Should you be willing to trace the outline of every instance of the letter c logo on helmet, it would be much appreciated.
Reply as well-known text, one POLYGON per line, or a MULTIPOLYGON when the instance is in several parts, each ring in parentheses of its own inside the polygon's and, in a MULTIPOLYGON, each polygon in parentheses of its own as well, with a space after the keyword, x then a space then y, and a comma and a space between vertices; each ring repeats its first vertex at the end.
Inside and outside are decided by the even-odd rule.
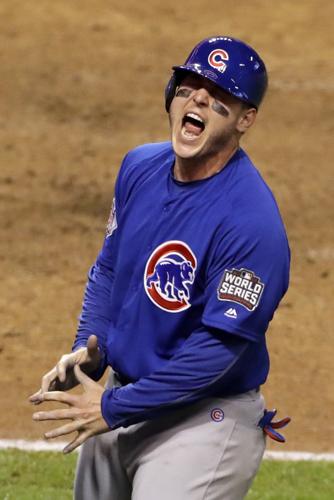
POLYGON ((225 50, 221 49, 215 49, 210 53, 208 57, 208 61, 211 66, 216 69, 222 73, 226 70, 227 64, 223 61, 227 61, 229 60, 229 56, 227 52, 225 50))

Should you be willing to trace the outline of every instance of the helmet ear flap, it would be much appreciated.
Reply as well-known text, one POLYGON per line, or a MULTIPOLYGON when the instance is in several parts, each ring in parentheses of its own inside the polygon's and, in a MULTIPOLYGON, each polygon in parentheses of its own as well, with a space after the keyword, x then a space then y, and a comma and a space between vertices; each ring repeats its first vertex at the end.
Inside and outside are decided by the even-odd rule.
POLYGON ((165 108, 168 113, 172 101, 174 97, 177 85, 177 81, 176 72, 174 72, 167 85, 165 91, 165 108))

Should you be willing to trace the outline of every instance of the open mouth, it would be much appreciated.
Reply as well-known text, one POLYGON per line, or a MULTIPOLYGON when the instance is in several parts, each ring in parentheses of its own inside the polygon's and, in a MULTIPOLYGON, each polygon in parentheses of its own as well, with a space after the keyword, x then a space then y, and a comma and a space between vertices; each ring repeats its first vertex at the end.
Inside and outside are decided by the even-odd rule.
POLYGON ((190 112, 184 115, 182 122, 182 128, 185 135, 191 137, 196 136, 196 137, 200 135, 202 133, 205 128, 205 124, 203 120, 200 116, 195 113, 190 112))

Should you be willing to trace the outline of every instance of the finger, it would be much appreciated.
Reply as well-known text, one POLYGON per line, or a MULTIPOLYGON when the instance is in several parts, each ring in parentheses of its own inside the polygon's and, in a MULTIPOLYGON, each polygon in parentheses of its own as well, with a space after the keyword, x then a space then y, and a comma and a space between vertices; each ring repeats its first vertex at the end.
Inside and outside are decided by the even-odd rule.
POLYGON ((79 433, 79 435, 63 449, 63 453, 66 454, 71 452, 86 441, 91 435, 92 434, 87 431, 85 432, 79 433))
POLYGON ((78 381, 83 387, 85 389, 90 387, 95 388, 96 384, 97 385, 95 381, 94 381, 84 373, 82 371, 79 366, 80 365, 75 365, 74 370, 75 375, 78 381))
MULTIPOLYGON (((43 402, 43 393, 41 388, 40 390, 33 394, 34 395, 29 396, 28 400, 33 404, 37 405, 43 402)), ((54 381, 50 384, 49 391, 53 391, 55 387, 55 381, 54 381)))
POLYGON ((63 361, 59 361, 56 366, 57 376, 60 382, 65 382, 66 378, 66 374, 67 366, 65 362, 63 361))
POLYGON ((53 382, 57 377, 57 372, 56 368, 51 369, 46 375, 43 376, 41 386, 41 392, 43 393, 48 391, 50 387, 51 382, 53 382))
POLYGON ((41 402, 40 398, 41 392, 41 390, 40 390, 35 393, 29 397, 28 401, 34 404, 40 404, 41 402))
POLYGON ((40 401, 56 401, 73 406, 77 402, 78 398, 77 396, 61 391, 50 391, 40 395, 40 401))
POLYGON ((95 358, 98 353, 98 343, 97 336, 95 335, 90 335, 87 342, 87 349, 88 357, 93 358, 95 358))
POLYGON ((55 374, 54 369, 53 370, 49 372, 43 377, 41 387, 38 391, 29 397, 29 401, 34 404, 39 404, 42 402, 41 397, 41 395, 47 391, 51 391, 54 390, 55 384, 55 379, 53 379, 53 375, 55 374))
POLYGON ((60 436, 69 434, 75 431, 79 431, 82 426, 86 421, 81 419, 82 420, 77 420, 59 427, 49 431, 44 434, 45 439, 52 439, 60 436))
POLYGON ((72 419, 76 418, 78 414, 78 410, 76 409, 62 409, 60 410, 56 410, 39 412, 35 412, 32 417, 34 421, 55 420, 61 420, 72 419))

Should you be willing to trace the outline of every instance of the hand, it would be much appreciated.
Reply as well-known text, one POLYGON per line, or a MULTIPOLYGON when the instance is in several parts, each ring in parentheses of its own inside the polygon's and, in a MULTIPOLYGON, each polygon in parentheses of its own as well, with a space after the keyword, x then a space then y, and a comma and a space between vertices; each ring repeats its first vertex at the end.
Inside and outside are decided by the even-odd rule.
POLYGON ((90 373, 96 369, 99 365, 100 357, 100 353, 98 347, 96 335, 92 335, 88 338, 87 347, 80 348, 74 352, 62 356, 56 366, 42 377, 41 386, 40 390, 29 397, 29 401, 34 404, 38 404, 41 402, 39 396, 48 391, 65 391, 75 387, 78 383, 73 370, 76 365, 80 365, 85 373, 90 373))
POLYGON ((52 420, 73 420, 71 422, 49 431, 44 435, 46 439, 54 438, 77 431, 78 433, 74 440, 65 447, 63 452, 68 453, 72 451, 84 442, 90 437, 98 434, 111 431, 103 417, 101 411, 101 400, 104 389, 101 385, 95 382, 82 372, 78 365, 74 365, 74 372, 75 376, 85 391, 80 395, 72 395, 65 392, 58 391, 46 392, 38 396, 39 402, 50 401, 58 401, 69 406, 69 408, 46 411, 37 412, 33 414, 33 420, 39 421, 52 420))

